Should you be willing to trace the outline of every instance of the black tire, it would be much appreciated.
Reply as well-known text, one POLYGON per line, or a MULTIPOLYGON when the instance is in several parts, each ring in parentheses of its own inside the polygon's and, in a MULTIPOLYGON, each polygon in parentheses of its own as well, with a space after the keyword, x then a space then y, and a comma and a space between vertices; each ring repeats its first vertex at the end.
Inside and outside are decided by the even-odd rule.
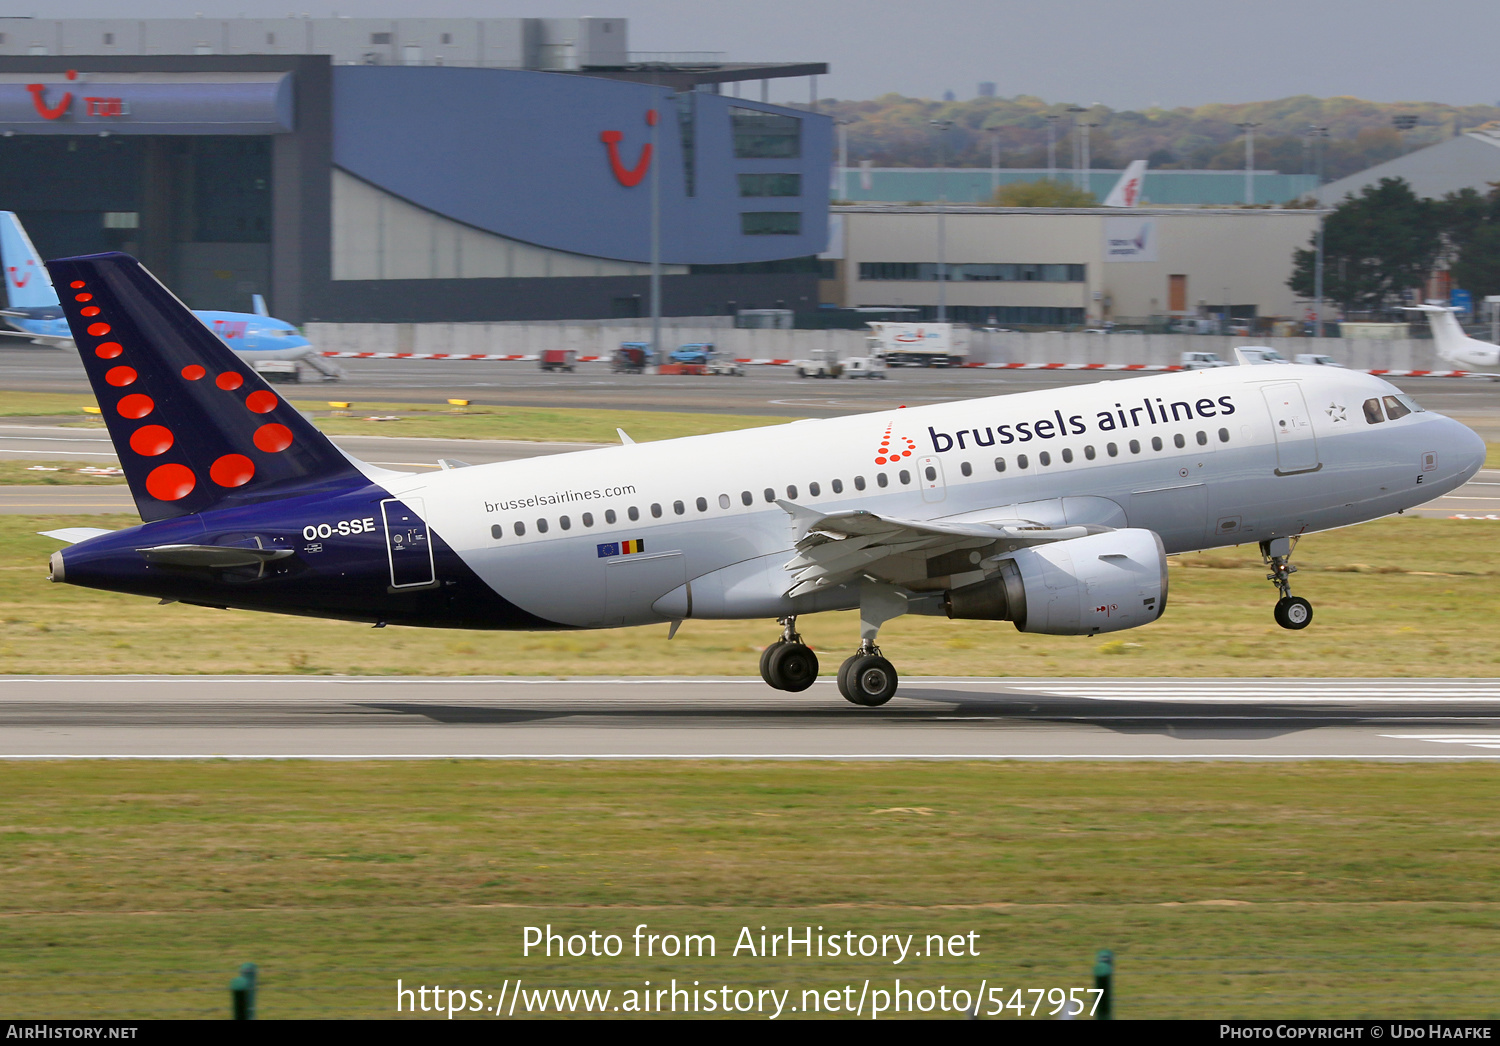
POLYGON ((1273 615, 1278 625, 1288 630, 1300 630, 1305 628, 1312 622, 1313 612, 1311 604, 1305 599, 1298 597, 1287 597, 1277 602, 1273 615))
POLYGON ((896 671, 889 661, 877 655, 857 655, 846 662, 840 673, 840 688, 846 698, 852 702, 867 707, 878 707, 888 702, 895 695, 899 682, 896 671))
POLYGON ((807 689, 816 681, 819 665, 815 653, 808 647, 799 643, 783 643, 776 647, 768 660, 769 677, 772 686, 790 692, 799 692, 807 689))
POLYGON ((784 639, 778 639, 765 648, 761 655, 759 664, 761 677, 768 685, 780 689, 770 673, 770 660, 775 650, 786 642, 784 639))

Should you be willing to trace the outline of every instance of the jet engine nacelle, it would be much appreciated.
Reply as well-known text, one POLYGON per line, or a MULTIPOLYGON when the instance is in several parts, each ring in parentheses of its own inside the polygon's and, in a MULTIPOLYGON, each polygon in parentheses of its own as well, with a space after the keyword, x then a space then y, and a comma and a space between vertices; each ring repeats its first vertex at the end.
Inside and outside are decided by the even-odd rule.
POLYGON ((949 618, 1011 620, 1021 632, 1061 635, 1087 635, 1124 630, 1154 621, 1165 611, 1168 587, 1167 566, 1163 543, 1155 532, 1142 529, 1126 529, 1025 548, 1009 554, 1000 563, 999 576, 943 594, 949 618))

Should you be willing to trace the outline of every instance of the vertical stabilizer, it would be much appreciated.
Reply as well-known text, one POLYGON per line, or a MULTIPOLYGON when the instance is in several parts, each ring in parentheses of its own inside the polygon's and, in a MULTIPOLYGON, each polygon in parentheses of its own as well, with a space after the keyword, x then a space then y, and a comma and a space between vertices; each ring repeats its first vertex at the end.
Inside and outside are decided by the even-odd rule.
POLYGON ((1432 334, 1437 355, 1445 361, 1465 367, 1491 367, 1500 366, 1500 347, 1468 337, 1455 317, 1453 309, 1442 305, 1426 304, 1407 308, 1411 311, 1419 311, 1426 314, 1432 334))
POLYGON ((1137 206, 1141 199, 1141 191, 1148 161, 1136 160, 1129 164, 1114 187, 1103 202, 1103 206, 1129 208, 1137 206))
POLYGON ((201 512, 225 502, 245 503, 287 496, 365 480, 353 463, 134 259, 122 253, 55 260, 47 264, 55 284, 67 299, 61 304, 142 519, 152 521, 201 512))
POLYGON ((263 295, 257 293, 252 295, 252 310, 255 315, 269 318, 270 315, 263 295))
POLYGON ((58 299, 41 260, 14 212, 0 210, 0 264, 4 270, 6 290, 10 307, 15 310, 58 306, 58 299))

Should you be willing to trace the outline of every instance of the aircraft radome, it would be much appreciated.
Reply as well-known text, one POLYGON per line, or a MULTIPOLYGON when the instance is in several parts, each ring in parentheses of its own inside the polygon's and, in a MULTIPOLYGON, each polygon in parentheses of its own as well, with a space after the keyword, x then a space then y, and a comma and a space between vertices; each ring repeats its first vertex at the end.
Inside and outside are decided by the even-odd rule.
POLYGON ((817 677, 818 659, 796 633, 799 614, 857 608, 859 645, 838 671, 840 691, 856 705, 882 705, 897 689, 897 673, 876 644, 882 624, 905 613, 1012 622, 1020 632, 1093 636, 1150 623, 1168 608, 1168 554, 1256 542, 1277 588, 1276 621, 1293 630, 1311 622, 1310 603, 1290 593, 1290 554, 1298 536, 1396 513, 1457 488, 1479 470, 1486 447, 1465 425, 1424 409, 1385 380, 1343 369, 1291 365, 1241 366, 1168 374, 416 474, 381 469, 347 457, 218 340, 130 256, 109 254, 50 262, 48 266, 144 523, 118 532, 96 532, 51 557, 52 580, 192 604, 405 625, 486 629, 586 629, 704 619, 778 619, 784 628, 760 660, 770 686, 801 691, 817 677))

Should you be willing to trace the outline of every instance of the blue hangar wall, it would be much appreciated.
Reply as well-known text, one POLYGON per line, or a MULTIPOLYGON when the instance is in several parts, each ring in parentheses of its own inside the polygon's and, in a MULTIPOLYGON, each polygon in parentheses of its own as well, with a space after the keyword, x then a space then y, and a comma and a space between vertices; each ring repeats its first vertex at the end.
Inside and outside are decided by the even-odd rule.
POLYGON ((241 189, 269 196, 260 240, 268 269, 264 285, 275 313, 293 321, 406 322, 608 318, 647 301, 652 169, 660 178, 664 311, 669 315, 710 315, 748 307, 816 308, 817 267, 796 263, 826 248, 832 122, 824 116, 701 92, 679 94, 642 84, 576 75, 438 67, 333 67, 326 56, 0 56, 0 118, 6 125, 0 151, 25 160, 23 207, 0 199, 0 208, 71 215, 67 221, 99 224, 110 245, 132 248, 167 279, 223 233, 198 228, 214 193, 231 191, 199 162, 194 200, 173 189, 199 144, 223 153, 231 139, 255 145, 262 165, 241 189), (543 274, 374 278, 334 278, 334 187, 341 179, 447 229, 547 261, 543 274), (62 118, 47 118, 28 85, 42 83, 41 102, 54 107, 70 89, 117 83, 121 106, 98 116, 80 100, 62 118), (256 96, 205 110, 205 86, 224 75, 256 96), (133 212, 140 225, 123 231, 107 223, 119 211, 133 212), (659 113, 654 154, 646 159, 652 109, 659 113), (100 197, 94 215, 81 200, 100 197))

